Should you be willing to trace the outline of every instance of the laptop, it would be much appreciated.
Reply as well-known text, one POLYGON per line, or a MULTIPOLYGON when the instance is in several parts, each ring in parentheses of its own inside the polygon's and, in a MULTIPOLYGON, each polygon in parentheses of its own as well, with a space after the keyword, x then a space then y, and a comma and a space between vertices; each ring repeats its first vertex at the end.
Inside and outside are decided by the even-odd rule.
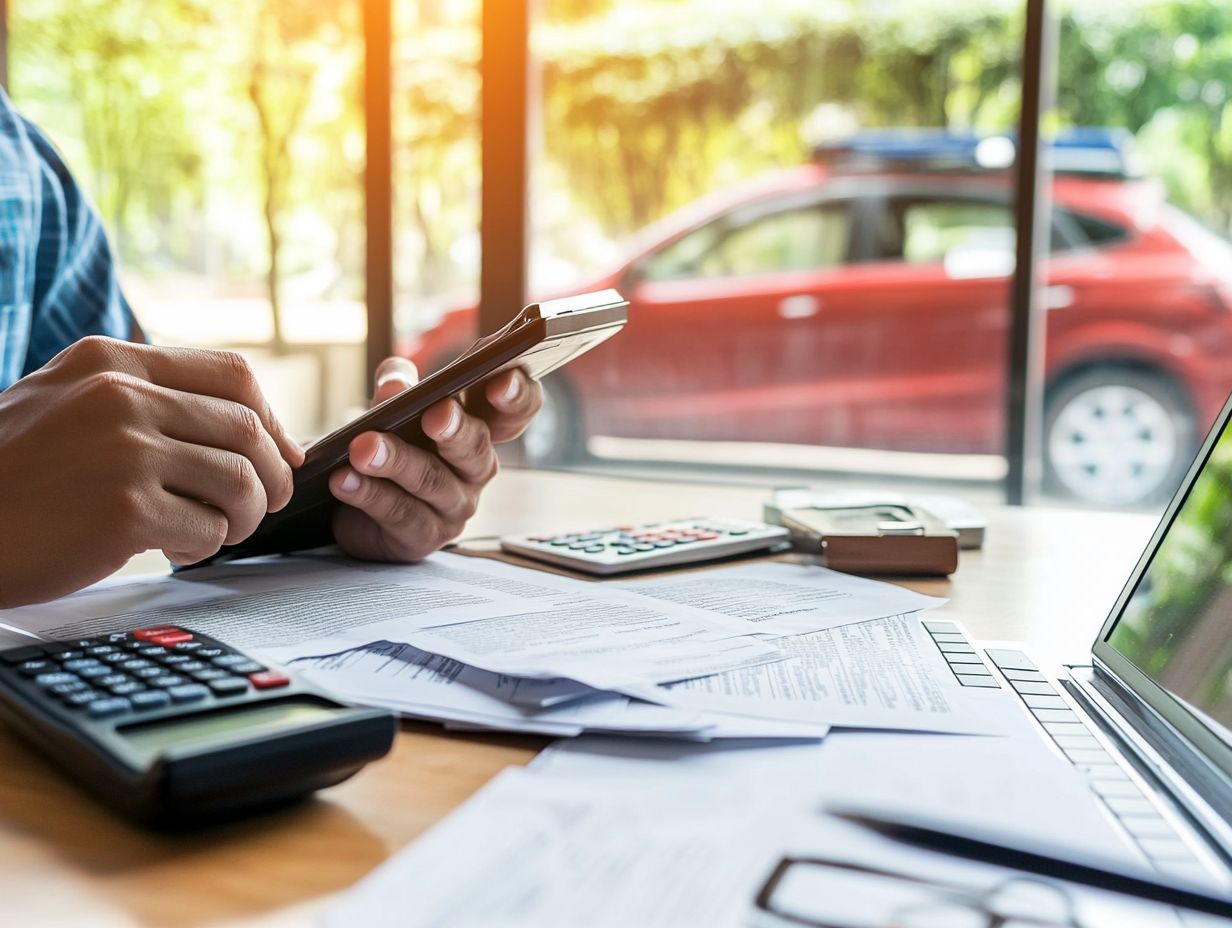
POLYGON ((1066 666, 1058 674, 1040 666, 1023 647, 971 641, 957 622, 922 622, 963 686, 1006 690, 1030 716, 1035 731, 1080 771, 1126 843, 1155 870, 1226 890, 1232 886, 1232 402, 1230 398, 1093 643, 1089 662, 1066 666))

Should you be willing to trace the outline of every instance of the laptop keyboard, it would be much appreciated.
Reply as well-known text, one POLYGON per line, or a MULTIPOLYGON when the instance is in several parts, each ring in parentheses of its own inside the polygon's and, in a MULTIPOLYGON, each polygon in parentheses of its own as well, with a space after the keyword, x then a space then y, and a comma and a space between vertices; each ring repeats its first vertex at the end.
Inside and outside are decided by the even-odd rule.
MULTIPOLYGON (((1011 688, 1062 753, 1087 777, 1089 784, 1125 832, 1159 871, 1207 883, 1212 875, 1169 820, 1117 757, 1108 752, 1083 715, 1076 713, 1025 652, 1008 649, 985 649, 984 653, 1007 680, 1011 688)), ((1000 687, 957 623, 926 621, 922 623, 938 645, 960 682, 967 686, 1000 687), (990 683, 973 682, 986 676, 990 683)))
POLYGON ((922 624, 940 650, 958 681, 964 686, 982 688, 1002 688, 997 680, 956 623, 940 621, 923 621, 922 624))

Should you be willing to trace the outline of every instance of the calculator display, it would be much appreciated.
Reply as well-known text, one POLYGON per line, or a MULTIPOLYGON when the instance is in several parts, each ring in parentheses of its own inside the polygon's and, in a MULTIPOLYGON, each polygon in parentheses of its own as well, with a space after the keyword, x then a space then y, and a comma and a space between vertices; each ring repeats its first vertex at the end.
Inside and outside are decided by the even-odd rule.
POLYGON ((267 736, 328 720, 336 714, 336 710, 310 702, 282 701, 274 703, 245 707, 122 727, 117 732, 139 749, 157 753, 165 749, 187 746, 195 747, 227 742, 237 737, 267 736))

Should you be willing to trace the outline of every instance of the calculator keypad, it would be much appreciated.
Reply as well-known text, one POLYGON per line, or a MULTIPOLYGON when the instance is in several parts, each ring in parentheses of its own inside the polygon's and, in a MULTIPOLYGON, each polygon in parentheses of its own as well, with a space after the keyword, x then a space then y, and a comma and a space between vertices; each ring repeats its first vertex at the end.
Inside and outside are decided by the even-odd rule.
POLYGON ((787 540, 788 534, 782 527, 732 519, 692 519, 645 525, 624 525, 586 532, 517 536, 501 538, 502 547, 520 554, 585 571, 604 574, 650 567, 683 564, 770 548, 787 540))
POLYGON ((0 653, 0 664, 33 682, 45 696, 71 709, 84 711, 93 719, 108 719, 134 713, 201 701, 210 697, 228 699, 251 692, 289 685, 290 679, 243 654, 210 641, 197 641, 191 632, 175 626, 158 626, 127 633, 115 633, 93 638, 17 648, 0 653))
POLYGON ((587 554, 601 554, 610 551, 618 555, 627 555, 705 542, 741 538, 753 532, 750 526, 740 523, 714 522, 690 522, 648 526, 622 526, 608 530, 556 535, 535 535, 526 537, 526 541, 545 548, 559 548, 587 554))

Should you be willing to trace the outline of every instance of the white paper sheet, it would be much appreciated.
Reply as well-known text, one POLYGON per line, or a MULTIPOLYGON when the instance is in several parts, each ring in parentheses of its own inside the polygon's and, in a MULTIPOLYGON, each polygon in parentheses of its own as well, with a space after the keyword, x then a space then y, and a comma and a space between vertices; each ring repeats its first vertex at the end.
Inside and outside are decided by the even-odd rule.
MULTIPOLYGON (((783 855, 820 858, 902 875, 905 880, 879 874, 851 881, 833 869, 794 870, 774 900, 837 924, 912 923, 901 917, 908 906, 944 904, 966 897, 978 908, 981 897, 1013 875, 1009 871, 916 850, 808 810, 825 788, 824 776, 814 778, 812 790, 783 794, 762 762, 750 769, 744 759, 766 753, 656 744, 665 751, 704 753, 720 759, 707 776, 659 775, 645 760, 634 777, 620 758, 609 758, 606 776, 559 766, 506 770, 447 819, 356 886, 326 917, 327 928, 357 925, 448 928, 555 928, 564 926, 685 928, 783 925, 758 912, 753 899, 783 855), (919 881, 943 887, 936 893, 919 881)), ((1124 928, 1168 928, 1175 925, 1166 910, 1074 887, 1063 888, 1062 905, 1072 901, 1085 925, 1124 928)), ((1076 802, 1090 805, 1090 799, 1071 792, 1062 781, 1060 800, 1051 806, 1053 823, 1064 828, 1072 824, 1061 816, 1076 802)), ((933 925, 967 924, 950 905, 933 925)), ((1051 902, 1055 890, 1029 898, 1051 902)), ((1045 793, 1048 781, 1034 784, 1033 793, 1045 793)))
POLYGON ((775 635, 796 635, 892 615, 903 614, 939 606, 947 600, 916 593, 896 585, 853 576, 810 564, 761 563, 711 569, 705 572, 644 579, 619 584, 623 589, 665 601, 698 608, 751 623, 759 634, 775 635))
POLYGON ((626 593, 598 588, 540 603, 532 610, 511 611, 472 621, 419 630, 396 619, 330 637, 265 651, 277 661, 336 652, 365 645, 375 638, 402 642, 483 670, 531 678, 566 678, 594 688, 641 696, 651 693, 657 684, 781 659, 780 650, 749 635, 736 637, 708 620, 705 614, 626 593))
POLYGON ((307 639, 353 635, 370 640, 383 637, 355 631, 395 617, 402 624, 416 626, 468 621, 527 608, 537 600, 494 589, 468 586, 415 565, 383 565, 325 556, 301 556, 230 563, 174 575, 161 575, 104 582, 51 603, 0 611, 0 622, 51 639, 85 637, 107 631, 160 624, 176 624, 196 629, 244 649, 293 646, 307 639))
POLYGON ((736 928, 774 850, 755 786, 694 784, 652 796, 633 790, 618 794, 540 777, 515 768, 502 773, 450 817, 359 884, 324 920, 328 928, 359 926, 399 928, 630 928, 736 928))
POLYGON ((890 617, 810 634, 776 639, 774 643, 789 659, 660 687, 656 699, 672 706, 776 719, 824 723, 830 726, 995 735, 998 728, 978 712, 981 693, 961 686, 916 615, 890 617))
POLYGON ((326 657, 298 659, 290 665, 312 681, 351 701, 388 708, 407 716, 445 722, 451 727, 529 732, 570 738, 585 731, 679 737, 700 742, 723 737, 817 739, 825 736, 827 727, 751 719, 738 719, 644 703, 616 694, 584 689, 584 698, 577 698, 577 685, 569 681, 527 680, 475 669, 404 644, 380 641, 365 648, 326 657), (567 703, 544 708, 516 703, 515 696, 528 690, 537 698, 548 698, 554 689, 567 691, 573 697, 567 703))
POLYGON ((758 783, 765 792, 797 799, 803 808, 816 812, 835 805, 870 806, 887 812, 929 816, 1045 842, 1063 833, 1073 849, 1140 864, 1140 853, 1124 839, 1091 791, 1085 778, 1035 731, 1011 695, 994 692, 990 701, 1006 736, 999 738, 871 731, 832 731, 822 743, 761 745, 740 744, 692 745, 676 742, 623 741, 590 735, 548 746, 532 763, 531 769, 561 782, 636 783, 649 792, 670 783, 747 781, 758 783))

